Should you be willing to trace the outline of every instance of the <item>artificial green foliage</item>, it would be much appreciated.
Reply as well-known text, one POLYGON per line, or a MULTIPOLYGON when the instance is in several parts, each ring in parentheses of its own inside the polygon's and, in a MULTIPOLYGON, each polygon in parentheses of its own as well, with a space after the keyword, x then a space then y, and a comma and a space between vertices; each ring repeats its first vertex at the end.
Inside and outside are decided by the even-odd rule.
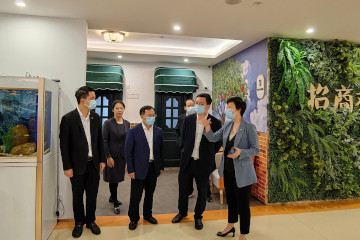
POLYGON ((269 148, 269 202, 285 202, 303 200, 316 200, 360 197, 360 155, 358 151, 360 147, 360 106, 355 106, 357 99, 356 93, 360 93, 360 49, 358 45, 342 41, 328 41, 283 39, 274 38, 269 41, 270 88, 269 95, 271 106, 269 110, 270 119, 269 124, 270 143, 269 148), (294 92, 292 88, 294 84, 286 84, 290 69, 296 62, 294 55, 301 60, 302 71, 312 76, 302 77, 304 87, 307 82, 315 85, 319 83, 329 88, 328 97, 331 106, 324 110, 320 109, 311 110, 306 104, 309 96, 304 88, 305 98, 301 97, 303 91, 298 89, 294 92), (348 108, 335 109, 333 99, 337 93, 335 89, 340 89, 342 84, 352 90, 351 94, 354 100, 354 108, 352 113, 348 108))
POLYGON ((311 73, 306 66, 306 62, 304 61, 305 55, 304 51, 299 51, 296 47, 292 46, 291 42, 286 40, 281 40, 280 45, 280 49, 278 55, 277 62, 277 66, 283 66, 283 74, 281 82, 279 88, 279 92, 284 85, 289 91, 290 95, 288 99, 288 104, 291 104, 294 100, 296 92, 298 93, 300 106, 304 109, 305 103, 305 91, 309 88, 309 84, 312 77, 311 73))

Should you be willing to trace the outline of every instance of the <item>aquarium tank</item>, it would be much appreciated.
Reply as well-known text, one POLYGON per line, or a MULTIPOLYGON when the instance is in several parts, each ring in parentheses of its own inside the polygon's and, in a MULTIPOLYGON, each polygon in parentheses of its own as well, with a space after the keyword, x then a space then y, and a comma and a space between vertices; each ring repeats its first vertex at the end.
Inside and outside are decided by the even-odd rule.
POLYGON ((37 113, 38 91, 29 89, 25 90, 13 89, 0 89, 0 157, 25 156, 35 156, 37 147, 36 145, 37 141, 37 113))

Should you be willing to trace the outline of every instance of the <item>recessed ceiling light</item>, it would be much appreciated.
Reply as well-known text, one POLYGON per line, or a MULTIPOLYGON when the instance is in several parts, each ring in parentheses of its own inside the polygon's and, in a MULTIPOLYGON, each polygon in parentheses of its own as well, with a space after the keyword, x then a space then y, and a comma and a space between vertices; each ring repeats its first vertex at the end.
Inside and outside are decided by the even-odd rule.
POLYGON ((306 31, 306 33, 310 33, 308 34, 315 32, 315 29, 313 28, 308 28, 306 31))
POLYGON ((173 29, 176 31, 180 31, 181 30, 181 26, 179 25, 174 25, 173 29))
POLYGON ((188 62, 188 59, 186 58, 185 57, 184 62, 188 62))
POLYGON ((25 2, 21 1, 16 1, 15 4, 20 7, 26 7, 26 6, 25 2))
POLYGON ((122 57, 122 55, 118 55, 118 58, 121 59, 122 57))

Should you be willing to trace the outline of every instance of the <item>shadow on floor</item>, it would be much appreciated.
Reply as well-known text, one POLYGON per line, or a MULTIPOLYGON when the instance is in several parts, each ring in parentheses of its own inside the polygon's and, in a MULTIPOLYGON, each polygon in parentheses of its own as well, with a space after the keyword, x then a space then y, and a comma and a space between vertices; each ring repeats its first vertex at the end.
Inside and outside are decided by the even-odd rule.
MULTIPOLYGON (((164 174, 157 179, 157 186, 154 195, 153 214, 158 214, 177 213, 178 211, 177 207, 178 197, 178 168, 168 168, 170 169, 165 169, 164 174)), ((109 190, 108 183, 104 182, 101 175, 98 197, 97 200, 97 207, 96 216, 114 216, 113 209, 113 204, 108 202, 110 194, 109 190)), ((120 215, 127 215, 128 211, 130 195, 130 179, 126 173, 125 180, 119 184, 118 191, 118 200, 122 202, 121 211, 120 215)), ((207 203, 206 210, 216 210, 227 209, 226 200, 224 198, 224 204, 220 205, 220 200, 219 193, 214 192, 212 195, 213 201, 207 203)), ((192 198, 189 198, 189 212, 193 211, 196 203, 197 191, 195 190, 192 198)), ((258 206, 263 204, 253 197, 251 197, 251 206, 258 206)), ((142 209, 143 199, 140 204, 140 215, 142 215, 142 209)), ((194 183, 194 189, 196 189, 196 185, 194 183)))

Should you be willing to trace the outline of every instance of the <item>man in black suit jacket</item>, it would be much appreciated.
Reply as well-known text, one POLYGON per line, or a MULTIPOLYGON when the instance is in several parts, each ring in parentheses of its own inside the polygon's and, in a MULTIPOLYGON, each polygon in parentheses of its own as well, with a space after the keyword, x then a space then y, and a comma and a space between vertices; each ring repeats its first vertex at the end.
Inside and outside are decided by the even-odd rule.
POLYGON ((182 127, 185 117, 195 113, 194 104, 195 106, 195 104, 194 100, 190 99, 187 99, 185 102, 184 111, 185 109, 186 113, 182 114, 178 117, 178 121, 175 128, 174 129, 178 137, 178 139, 177 144, 180 149, 182 149, 182 140, 181 131, 182 127))
POLYGON ((204 118, 211 118, 211 128, 215 132, 221 128, 221 121, 208 114, 212 100, 209 94, 199 94, 196 99, 195 111, 198 113, 185 117, 182 129, 182 136, 183 148, 178 179, 179 185, 179 194, 178 205, 179 213, 173 218, 172 222, 177 223, 187 216, 188 206, 188 196, 191 194, 194 177, 196 182, 198 192, 197 203, 196 201, 194 220, 195 218, 195 228, 199 230, 203 229, 202 218, 202 213, 204 212, 206 205, 206 196, 209 178, 211 172, 213 168, 215 160, 215 153, 221 148, 221 143, 210 143, 204 135, 203 136, 204 129, 198 121, 204 118))
POLYGON ((83 226, 86 222, 86 227, 91 229, 92 233, 97 235, 102 232, 95 222, 96 200, 99 186, 100 172, 105 168, 105 157, 102 133, 102 125, 99 115, 92 111, 89 111, 96 107, 95 94, 94 90, 88 87, 84 86, 77 90, 75 94, 78 104, 77 108, 63 116, 60 125, 60 146, 63 164, 64 174, 69 177, 72 185, 73 201, 73 207, 75 222, 75 226, 72 233, 73 238, 79 238, 82 234, 83 226), (86 193, 86 215, 84 212, 83 198, 84 190, 86 193))

